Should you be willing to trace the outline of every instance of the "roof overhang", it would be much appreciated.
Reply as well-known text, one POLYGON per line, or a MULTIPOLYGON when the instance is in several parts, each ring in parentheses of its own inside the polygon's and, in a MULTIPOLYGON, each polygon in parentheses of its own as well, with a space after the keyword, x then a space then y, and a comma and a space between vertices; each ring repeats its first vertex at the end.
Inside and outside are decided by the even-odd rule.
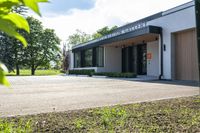
POLYGON ((115 42, 126 40, 131 38, 135 38, 141 36, 149 34, 160 34, 162 33, 162 29, 161 27, 153 26, 146 26, 146 27, 138 29, 138 30, 131 31, 123 34, 105 39, 101 40, 95 40, 88 42, 84 44, 79 45, 75 47, 73 47, 72 51, 75 52, 73 51, 78 51, 86 49, 91 49, 89 48, 97 47, 102 45, 109 44, 115 42))

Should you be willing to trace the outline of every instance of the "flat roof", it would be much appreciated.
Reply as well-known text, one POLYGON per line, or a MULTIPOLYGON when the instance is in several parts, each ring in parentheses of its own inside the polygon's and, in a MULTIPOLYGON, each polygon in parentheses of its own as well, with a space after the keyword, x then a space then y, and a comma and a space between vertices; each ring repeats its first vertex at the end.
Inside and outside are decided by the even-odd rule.
POLYGON ((90 43, 86 45, 72 49, 73 53, 75 51, 78 51, 91 48, 107 44, 114 42, 118 42, 119 41, 128 39, 144 35, 149 34, 160 34, 162 33, 162 29, 161 27, 151 26, 147 26, 142 28, 129 32, 119 35, 115 36, 116 37, 112 37, 105 39, 103 39, 103 40, 92 43, 90 43))
POLYGON ((75 46, 72 47, 72 51, 75 51, 95 47, 113 42, 122 40, 128 37, 134 37, 145 34, 151 33, 151 30, 155 30, 158 32, 155 34, 160 34, 161 27, 151 26, 146 25, 147 22, 164 16, 177 12, 184 9, 189 8, 195 5, 193 1, 180 5, 170 9, 163 12, 160 12, 150 16, 144 18, 134 22, 127 24, 123 26, 119 27, 111 33, 100 38, 89 41, 85 43, 79 44, 75 46), (142 31, 144 32, 141 32, 142 31))

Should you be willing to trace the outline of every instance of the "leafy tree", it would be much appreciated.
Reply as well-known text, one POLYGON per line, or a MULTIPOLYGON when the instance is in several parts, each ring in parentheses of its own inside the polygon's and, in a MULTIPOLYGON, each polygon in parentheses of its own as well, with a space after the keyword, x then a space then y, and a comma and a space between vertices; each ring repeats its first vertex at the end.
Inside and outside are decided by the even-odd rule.
POLYGON ((23 16, 26 16, 26 14, 28 10, 28 8, 22 5, 18 5, 20 6, 15 6, 11 9, 11 13, 12 12, 19 14, 23 16))
POLYGON ((63 72, 65 72, 69 69, 70 59, 70 50, 69 52, 70 47, 69 44, 64 43, 63 45, 62 54, 62 68, 63 72))
POLYGON ((13 47, 12 40, 14 40, 14 38, 7 36, 5 33, 1 32, 0 33, 0 37, 1 35, 0 40, 0 52, 1 50, 0 55, 0 60, 6 65, 10 72, 11 71, 13 70, 14 59, 13 56, 13 52, 12 45, 13 47))
POLYGON ((103 36, 111 33, 116 29, 117 29, 117 26, 114 26, 110 28, 107 26, 106 26, 98 30, 97 31, 97 32, 92 35, 92 38, 95 39, 99 38, 103 36))
MULTIPOLYGON (((26 20, 21 15, 12 12, 13 7, 23 5, 31 9, 35 12, 40 15, 40 13, 38 5, 39 2, 46 2, 49 0, 1 0, 0 3, 0 30, 4 32, 9 35, 9 36, 14 37, 19 40, 26 46, 27 43, 23 36, 18 33, 17 31, 18 29, 22 29, 28 32, 29 32, 29 26, 26 20)), ((4 64, 0 63, 0 84, 3 84, 9 86, 9 83, 5 77, 5 75, 4 71, 8 71, 7 70, 4 64)))
POLYGON ((31 68, 31 74, 33 75, 35 74, 35 70, 39 67, 48 67, 48 64, 51 62, 56 62, 59 60, 60 54, 59 43, 60 45, 60 40, 56 35, 53 29, 46 29, 44 30, 42 25, 40 21, 32 17, 28 17, 27 20, 29 22, 30 30, 30 34, 26 34, 24 35, 29 45, 25 48, 24 53, 25 61, 24 61, 26 65, 30 68, 31 68))
POLYGON ((97 31, 97 32, 92 35, 88 34, 86 34, 86 33, 82 31, 77 29, 76 31, 77 32, 69 36, 67 42, 68 40, 68 44, 72 46, 86 42, 90 40, 99 38, 103 36, 111 33, 116 29, 117 29, 117 26, 114 26, 110 28, 107 26, 106 26, 98 30, 97 31))
POLYGON ((1 38, 0 39, 0 59, 7 67, 9 71, 14 71, 16 68, 16 75, 20 75, 19 66, 20 68, 21 64, 24 64, 23 59, 23 53, 24 49, 22 44, 16 39, 12 37, 10 37, 4 33, 0 33, 1 38))
POLYGON ((92 39, 90 35, 85 33, 86 32, 83 32, 77 29, 76 32, 77 33, 73 33, 75 34, 69 36, 67 42, 68 40, 68 44, 72 46, 82 43, 86 42, 92 39))

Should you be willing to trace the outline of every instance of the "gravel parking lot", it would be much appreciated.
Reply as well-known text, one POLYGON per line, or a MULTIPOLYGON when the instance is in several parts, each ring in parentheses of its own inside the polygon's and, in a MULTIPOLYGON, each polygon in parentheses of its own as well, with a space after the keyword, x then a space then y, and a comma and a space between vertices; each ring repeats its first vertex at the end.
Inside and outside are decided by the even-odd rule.
POLYGON ((131 81, 119 79, 97 78, 87 77, 65 76, 24 76, 20 77, 9 77, 10 82, 12 84, 10 88, 6 88, 0 85, 0 117, 10 116, 32 114, 45 113, 47 112, 75 110, 80 109, 97 107, 114 105, 119 104, 126 104, 130 103, 150 101, 170 98, 191 96, 199 94, 199 88, 193 84, 181 82, 163 81, 142 82, 138 81, 131 81))

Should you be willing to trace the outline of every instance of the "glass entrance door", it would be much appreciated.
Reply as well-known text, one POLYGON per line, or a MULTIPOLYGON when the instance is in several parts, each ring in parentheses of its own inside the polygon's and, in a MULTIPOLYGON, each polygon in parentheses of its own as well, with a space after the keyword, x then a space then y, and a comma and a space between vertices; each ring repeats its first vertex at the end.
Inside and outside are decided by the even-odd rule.
POLYGON ((146 75, 147 73, 147 45, 145 44, 140 44, 142 45, 138 45, 137 48, 137 74, 140 75, 146 75))
POLYGON ((123 73, 128 72, 134 72, 135 73, 136 72, 134 68, 136 68, 134 66, 135 62, 134 64, 135 59, 134 52, 135 47, 131 46, 129 47, 123 48, 122 51, 122 72, 125 72, 123 73))

